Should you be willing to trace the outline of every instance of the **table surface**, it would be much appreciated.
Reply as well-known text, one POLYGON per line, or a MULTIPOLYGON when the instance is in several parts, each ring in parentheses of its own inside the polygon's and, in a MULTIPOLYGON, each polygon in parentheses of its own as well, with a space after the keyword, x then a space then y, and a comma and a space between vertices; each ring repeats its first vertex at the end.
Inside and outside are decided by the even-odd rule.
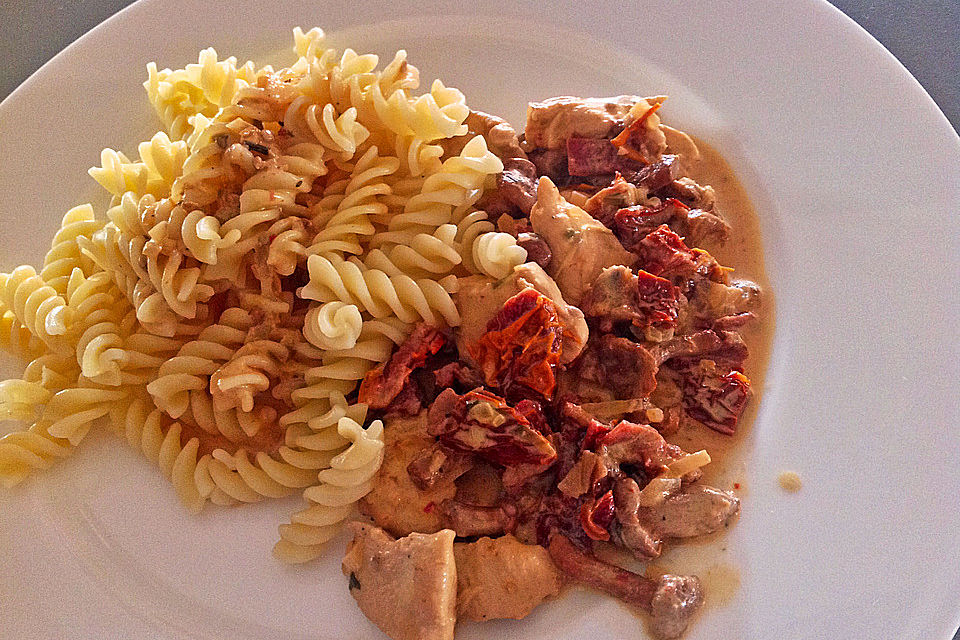
MULTIPOLYGON (((898 58, 933 98, 956 130, 960 129, 960 1, 950 0, 833 0, 833 4, 861 25, 898 58)), ((0 60, 4 61, 0 84, 0 99, 5 98, 34 71, 69 44, 110 16, 130 4, 133 0, 83 0, 63 1, 25 0, 1 0, 0 5, 0 60)), ((953 640, 960 640, 959 629, 953 640)))

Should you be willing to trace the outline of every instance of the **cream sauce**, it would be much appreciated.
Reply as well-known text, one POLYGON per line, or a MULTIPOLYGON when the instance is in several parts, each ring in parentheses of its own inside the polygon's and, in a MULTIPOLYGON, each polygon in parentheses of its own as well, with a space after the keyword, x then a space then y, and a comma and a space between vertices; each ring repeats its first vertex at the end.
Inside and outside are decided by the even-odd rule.
MULTIPOLYGON (((722 246, 705 246, 722 265, 735 268, 731 278, 752 281, 761 287, 762 294, 757 320, 740 330, 749 351, 744 373, 750 378, 753 398, 739 421, 736 435, 724 435, 699 425, 692 425, 667 439, 690 451, 707 449, 713 461, 704 468, 703 482, 727 490, 742 498, 747 494, 746 469, 741 452, 743 443, 749 439, 755 417, 762 397, 774 326, 774 296, 765 270, 760 221, 746 192, 721 154, 701 140, 696 140, 702 158, 687 168, 688 175, 700 184, 712 186, 716 193, 716 208, 731 226, 731 235, 722 246)), ((726 559, 726 528, 716 533, 701 538, 666 544, 664 554, 646 568, 649 574, 667 573, 694 574, 702 579, 707 607, 722 606, 733 599, 741 582, 740 570, 726 559)), ((737 526, 734 520, 727 528, 737 526)), ((747 502, 743 508, 751 509, 747 502)))
POLYGON ((786 471, 779 474, 778 481, 781 488, 788 492, 794 493, 798 491, 802 488, 802 482, 800 477, 796 472, 786 471))
POLYGON ((756 312, 758 320, 739 330, 751 354, 745 364, 745 373, 751 381, 753 397, 740 420, 735 435, 728 436, 697 425, 670 439, 688 451, 706 449, 714 461, 704 469, 704 480, 721 488, 739 490, 741 496, 746 487, 744 475, 745 469, 733 453, 749 435, 762 396, 774 325, 774 297, 765 270, 759 217, 753 207, 747 194, 720 153, 701 140, 695 140, 702 156, 688 167, 689 175, 700 184, 713 186, 717 197, 716 207, 731 227, 730 238, 721 246, 704 246, 721 264, 734 269, 731 277, 735 280, 749 280, 759 285, 762 291, 760 308, 756 312))

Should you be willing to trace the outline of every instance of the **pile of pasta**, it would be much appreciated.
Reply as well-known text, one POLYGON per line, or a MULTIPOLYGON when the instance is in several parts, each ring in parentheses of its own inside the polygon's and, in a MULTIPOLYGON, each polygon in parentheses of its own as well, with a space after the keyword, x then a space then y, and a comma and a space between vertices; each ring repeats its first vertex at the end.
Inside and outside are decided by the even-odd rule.
POLYGON ((526 252, 474 207, 503 167, 481 136, 469 137, 465 120, 469 112, 462 93, 437 81, 420 96, 418 74, 402 50, 381 70, 377 56, 325 48, 323 31, 294 29, 296 62, 286 69, 256 68, 205 49, 197 62, 177 71, 148 65, 147 93, 166 130, 138 146, 138 161, 108 148, 89 174, 113 196, 104 217, 87 204, 68 210, 39 272, 26 265, 0 275, 0 345, 29 362, 22 378, 0 382, 0 420, 17 420, 28 426, 0 438, 0 481, 9 487, 69 454, 97 424, 106 424, 160 467, 185 505, 196 513, 208 502, 225 506, 302 492, 308 505, 282 526, 274 553, 285 562, 305 562, 317 556, 368 489, 383 457, 382 423, 366 425, 366 406, 347 401, 367 371, 385 361, 419 321, 442 327, 460 323, 454 300, 459 277, 478 272, 499 279, 525 260, 526 252))

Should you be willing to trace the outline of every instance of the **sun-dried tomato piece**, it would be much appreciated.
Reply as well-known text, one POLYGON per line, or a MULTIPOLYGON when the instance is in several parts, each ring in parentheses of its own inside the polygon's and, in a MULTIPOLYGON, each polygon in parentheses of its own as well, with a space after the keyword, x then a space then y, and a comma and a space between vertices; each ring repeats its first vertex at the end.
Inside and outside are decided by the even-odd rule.
POLYGON ((515 407, 516 411, 525 417, 536 430, 545 436, 553 432, 552 431, 543 412, 542 406, 539 402, 528 399, 524 399, 517 403, 515 407))
POLYGON ((588 501, 583 504, 580 511, 580 523, 587 536, 594 540, 606 541, 610 539, 609 527, 615 514, 615 508, 612 491, 610 489, 599 498, 594 501, 588 501))
POLYGON ((645 111, 642 116, 636 119, 610 142, 619 149, 621 153, 643 164, 648 164, 655 160, 645 136, 646 120, 662 106, 662 102, 656 102, 645 111))
POLYGON ((641 241, 650 233, 663 224, 670 224, 678 217, 683 215, 689 208, 680 201, 669 197, 656 207, 641 205, 630 206, 618 209, 613 215, 609 225, 623 245, 630 251, 637 252, 641 241))
POLYGON ((428 432, 439 439, 442 444, 452 450, 476 454, 494 463, 510 466, 524 464, 547 465, 556 460, 557 454, 551 443, 516 409, 508 405, 504 399, 483 389, 476 389, 461 396, 449 389, 439 396, 430 410, 428 418, 428 432))
POLYGON ((668 280, 659 277, 642 270, 637 270, 637 289, 638 293, 637 308, 641 317, 634 319, 634 324, 641 327, 651 326, 660 329, 666 329, 675 327, 678 319, 678 312, 679 288, 675 286, 668 280))
POLYGON ((600 442, 607 433, 611 430, 610 426, 595 419, 591 419, 583 439, 582 445, 582 449, 587 450, 595 450, 600 442))
POLYGON ((526 289, 507 300, 498 314, 488 323, 487 331, 471 350, 483 373, 487 385, 501 389, 507 396, 522 397, 530 394, 524 390, 529 390, 551 400, 556 385, 555 370, 560 361, 563 327, 555 305, 549 298, 532 289, 526 289))
POLYGON ((732 270, 732 268, 722 266, 710 253, 703 249, 694 247, 691 251, 694 257, 694 267, 697 274, 712 281, 725 284, 729 282, 729 274, 732 270))
POLYGON ((385 409, 400 394, 413 371, 423 365, 429 356, 436 354, 446 342, 445 336, 436 329, 425 324, 419 324, 408 338, 397 350, 386 363, 369 371, 364 378, 359 388, 359 401, 366 404, 373 409, 385 409))
POLYGON ((625 180, 620 172, 616 172, 612 182, 589 197, 583 207, 588 213, 609 228, 614 229, 614 216, 620 210, 633 205, 637 200, 638 195, 636 186, 625 180))
POLYGON ((726 434, 734 434, 738 420, 747 405, 752 393, 749 379, 741 371, 721 369, 714 360, 703 359, 689 364, 678 371, 682 383, 683 395, 682 404, 687 415, 714 430, 726 434))
POLYGON ((641 258, 640 264, 643 269, 654 275, 688 271, 692 272, 695 268, 696 255, 683 241, 681 237, 671 230, 667 225, 663 224, 645 236, 638 244, 635 251, 641 258))
POLYGON ((608 468, 617 468, 627 463, 637 466, 651 478, 658 475, 673 461, 683 456, 684 452, 681 448, 665 441, 662 435, 650 425, 621 421, 602 437, 599 442, 598 451, 608 468))

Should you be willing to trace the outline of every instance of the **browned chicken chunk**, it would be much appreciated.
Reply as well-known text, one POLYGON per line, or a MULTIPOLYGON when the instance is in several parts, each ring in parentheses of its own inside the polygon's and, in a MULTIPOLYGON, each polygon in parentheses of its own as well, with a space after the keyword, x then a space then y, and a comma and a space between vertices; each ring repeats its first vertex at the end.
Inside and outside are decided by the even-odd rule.
POLYGON ((740 500, 732 494, 709 486, 694 484, 683 488, 669 495, 660 503, 650 507, 641 507, 636 513, 642 526, 664 538, 686 538, 709 534, 720 529, 740 512, 740 500))
POLYGON ((580 208, 567 202, 550 179, 545 177, 539 181, 537 203, 532 209, 530 220, 535 232, 547 242, 553 255, 549 265, 549 271, 566 300, 571 304, 578 305, 587 290, 605 268, 617 265, 632 265, 637 258, 624 248, 613 232, 580 208))
POLYGON ((568 96, 560 96, 540 102, 533 102, 528 105, 525 135, 525 142, 531 148, 557 149, 565 147, 567 140, 573 136, 587 138, 611 138, 623 124, 624 118, 640 97, 626 95, 609 98, 583 98, 568 96))
POLYGON ((433 447, 434 439, 426 433, 426 412, 416 418, 391 420, 384 434, 385 439, 384 462, 372 482, 373 488, 360 502, 361 512, 372 517, 379 525, 395 535, 405 535, 415 531, 427 533, 436 532, 444 527, 444 517, 439 506, 456 495, 455 474, 446 474, 438 478, 426 489, 419 489, 407 469, 423 452, 433 447))
POLYGON ((365 615, 393 640, 453 640, 456 622, 457 596, 457 572, 453 550, 454 531, 445 530, 429 535, 417 533, 395 540, 382 529, 368 524, 351 523, 355 538, 348 546, 342 565, 343 574, 348 576, 350 592, 365 615))
POLYGON ((545 599, 559 594, 564 582, 563 575, 554 564, 545 548, 537 545, 524 545, 510 534, 496 539, 483 537, 472 543, 458 543, 453 546, 457 565, 458 595, 457 609, 461 618, 480 621, 501 618, 521 619, 527 615, 545 599))
POLYGON ((477 135, 482 135, 485 139, 489 150, 503 160, 511 158, 526 158, 526 154, 520 147, 517 133, 510 124, 501 118, 481 111, 471 110, 464 123, 468 128, 467 134, 450 138, 443 138, 437 142, 444 150, 444 156, 449 157, 459 154, 467 143, 477 135))
POLYGON ((701 154, 696 144, 690 136, 684 132, 669 126, 661 123, 660 129, 664 135, 667 150, 672 153, 679 155, 685 169, 692 165, 691 164, 700 160, 701 154))

